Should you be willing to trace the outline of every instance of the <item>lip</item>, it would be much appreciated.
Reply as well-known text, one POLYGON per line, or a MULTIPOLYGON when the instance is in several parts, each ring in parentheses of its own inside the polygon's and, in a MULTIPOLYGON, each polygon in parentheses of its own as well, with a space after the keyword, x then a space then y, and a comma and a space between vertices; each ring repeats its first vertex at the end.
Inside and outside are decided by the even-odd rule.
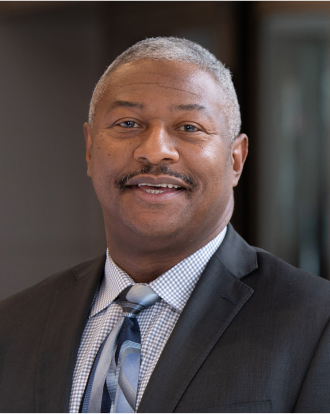
POLYGON ((133 178, 129 180, 124 184, 127 186, 133 186, 144 183, 153 184, 169 184, 176 185, 185 189, 189 186, 181 179, 176 177, 165 175, 156 176, 148 175, 140 175, 138 176, 133 178))
POLYGON ((149 193, 141 189, 137 186, 136 187, 135 185, 130 187, 130 194, 134 195, 136 197, 141 201, 153 204, 156 203, 156 204, 169 202, 175 199, 179 196, 180 198, 186 191, 183 189, 178 189, 166 191, 156 194, 149 193))

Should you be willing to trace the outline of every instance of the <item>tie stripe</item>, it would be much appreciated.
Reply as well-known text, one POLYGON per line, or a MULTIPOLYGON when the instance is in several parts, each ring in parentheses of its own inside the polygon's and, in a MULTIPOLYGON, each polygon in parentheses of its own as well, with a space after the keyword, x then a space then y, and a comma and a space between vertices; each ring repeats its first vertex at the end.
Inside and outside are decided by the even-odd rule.
POLYGON ((119 296, 119 303, 122 307, 123 311, 123 315, 101 346, 93 365, 86 388, 82 406, 82 412, 125 412, 127 413, 134 412, 135 408, 140 365, 141 351, 141 338, 139 326, 136 317, 143 309, 154 304, 161 298, 147 286, 143 285, 135 285, 124 290, 119 296))
POLYGON ((119 358, 118 366, 120 366, 118 381, 118 394, 117 407, 119 408, 118 404, 118 400, 121 401, 121 404, 125 404, 125 399, 130 407, 133 413, 134 412, 136 399, 139 370, 129 369, 134 366, 139 367, 140 365, 140 352, 141 348, 140 344, 130 341, 126 341, 122 346, 119 358))

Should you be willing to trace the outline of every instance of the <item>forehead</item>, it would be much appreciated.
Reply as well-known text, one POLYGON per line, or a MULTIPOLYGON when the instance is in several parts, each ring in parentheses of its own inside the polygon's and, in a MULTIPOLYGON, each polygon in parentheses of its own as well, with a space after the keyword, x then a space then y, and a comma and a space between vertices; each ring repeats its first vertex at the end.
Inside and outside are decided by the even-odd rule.
POLYGON ((155 94, 155 99, 167 97, 174 100, 190 100, 199 103, 219 104, 223 105, 224 101, 224 97, 219 84, 215 80, 208 72, 202 70, 196 65, 189 63, 170 61, 140 60, 121 65, 110 74, 105 85, 105 92, 103 96, 115 99, 121 99, 127 95, 132 95, 137 94, 142 98, 150 92, 155 94))

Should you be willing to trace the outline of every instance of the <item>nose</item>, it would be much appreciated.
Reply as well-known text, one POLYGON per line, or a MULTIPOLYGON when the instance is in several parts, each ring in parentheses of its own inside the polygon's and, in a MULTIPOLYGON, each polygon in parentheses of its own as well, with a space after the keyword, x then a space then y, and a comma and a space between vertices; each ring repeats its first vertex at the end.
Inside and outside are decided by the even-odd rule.
POLYGON ((151 126, 145 130, 141 137, 141 141, 139 146, 135 149, 134 156, 136 160, 140 162, 154 164, 154 165, 166 163, 167 164, 171 164, 179 161, 179 154, 175 147, 175 141, 166 130, 164 126, 160 125, 156 126, 151 126))

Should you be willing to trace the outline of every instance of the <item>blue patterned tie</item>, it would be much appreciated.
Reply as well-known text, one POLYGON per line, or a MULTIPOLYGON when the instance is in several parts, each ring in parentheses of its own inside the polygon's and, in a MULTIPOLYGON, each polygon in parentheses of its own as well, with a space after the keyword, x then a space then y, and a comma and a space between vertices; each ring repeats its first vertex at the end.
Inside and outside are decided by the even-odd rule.
POLYGON ((119 303, 123 310, 123 315, 103 343, 94 362, 85 393, 82 406, 82 412, 93 412, 97 413, 104 412, 113 412, 130 413, 134 412, 135 408, 140 365, 141 338, 139 326, 136 317, 143 309, 154 304, 161 298, 147 286, 138 284, 127 288, 119 295, 119 303))

